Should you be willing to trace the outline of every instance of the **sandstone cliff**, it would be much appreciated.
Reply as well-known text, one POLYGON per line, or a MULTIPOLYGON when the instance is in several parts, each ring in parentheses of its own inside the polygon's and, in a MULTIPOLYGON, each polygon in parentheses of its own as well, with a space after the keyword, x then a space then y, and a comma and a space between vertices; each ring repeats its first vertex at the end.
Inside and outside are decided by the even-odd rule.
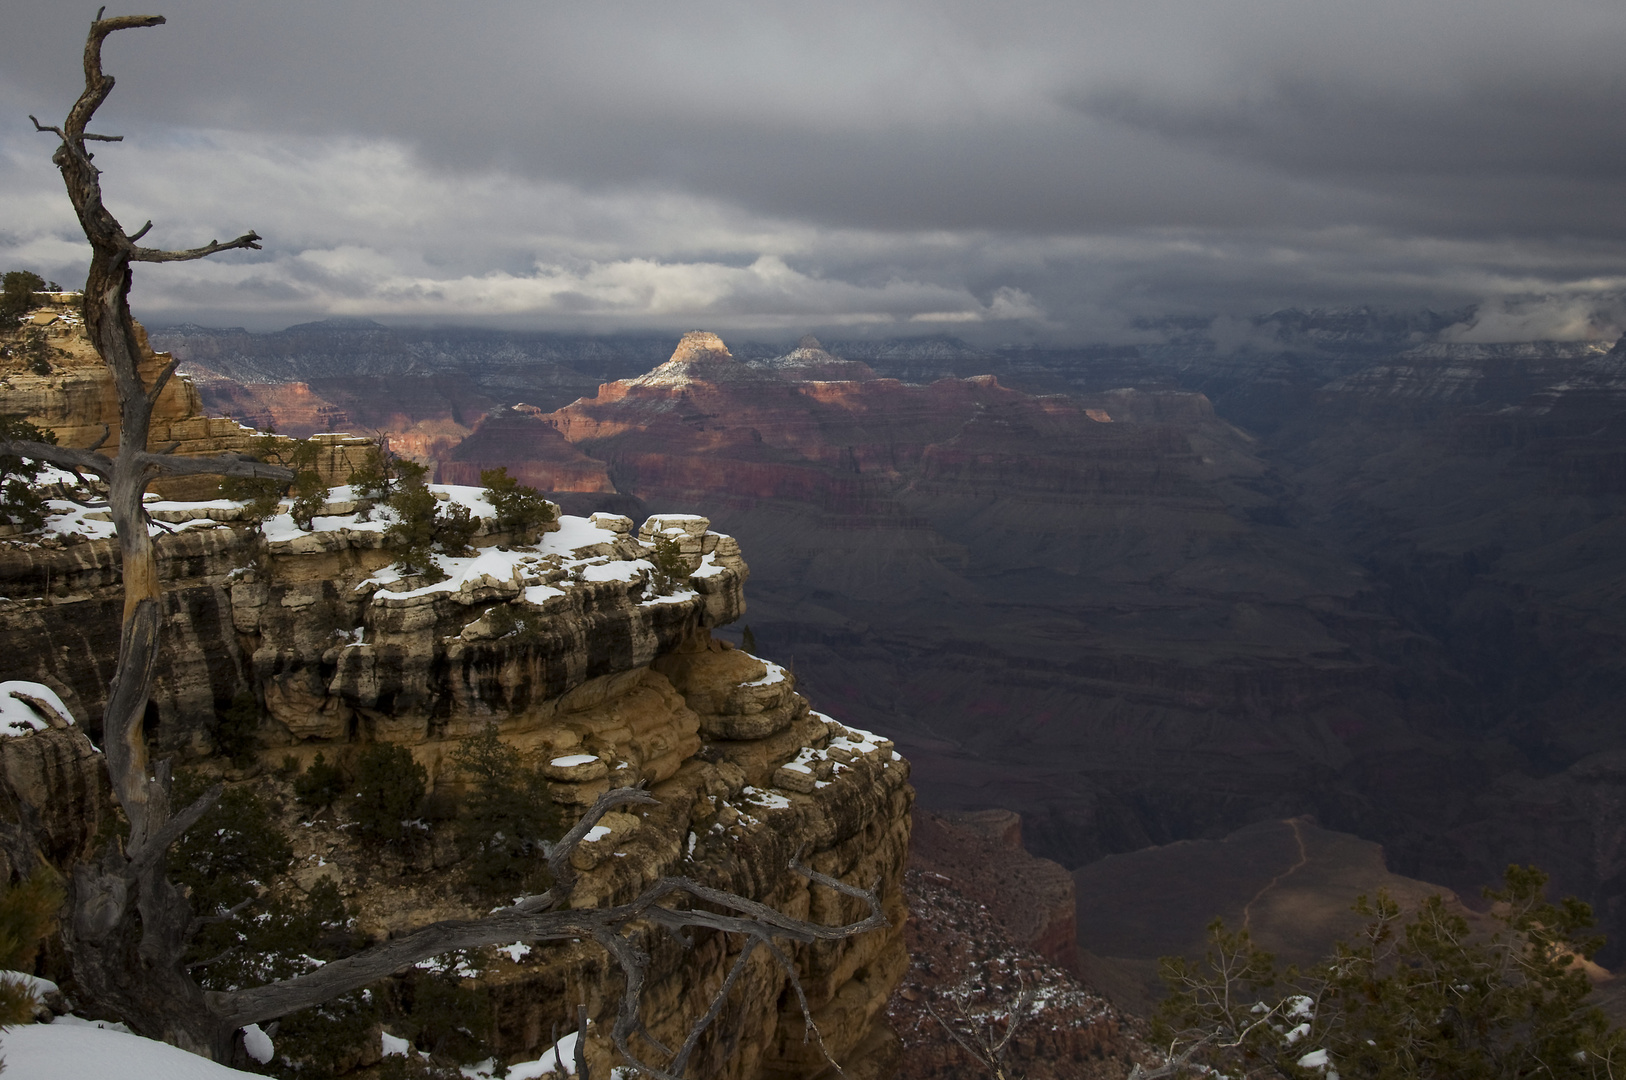
MULTIPOLYGON (((48 349, 48 372, 37 371, 14 349, 0 361, 0 399, 7 411, 55 432, 62 446, 88 447, 105 438, 103 449, 111 454, 118 445, 121 425, 117 395, 103 363, 86 334, 78 308, 78 294, 40 294, 54 299, 32 313, 31 325, 43 331, 48 349)), ((245 451, 256 432, 230 420, 205 415, 198 392, 189 380, 178 376, 168 382, 155 405, 149 439, 151 449, 176 444, 174 453, 184 456, 245 451)), ((218 482, 210 478, 170 478, 154 488, 177 498, 207 498, 218 482)), ((138 324, 141 375, 149 381, 171 360, 168 355, 153 352, 138 324)), ((6 337, 13 337, 21 331, 8 331, 6 337)))

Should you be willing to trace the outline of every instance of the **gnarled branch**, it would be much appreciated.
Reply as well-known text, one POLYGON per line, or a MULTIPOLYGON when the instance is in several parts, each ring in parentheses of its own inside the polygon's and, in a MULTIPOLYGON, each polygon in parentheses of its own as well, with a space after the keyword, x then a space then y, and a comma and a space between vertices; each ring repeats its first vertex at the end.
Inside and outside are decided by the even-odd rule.
POLYGON ((180 457, 157 452, 143 451, 135 455, 136 462, 153 475, 213 475, 268 479, 290 482, 295 478, 293 470, 243 456, 230 454, 193 457, 180 457))
POLYGON ((0 441, 0 453, 42 461, 70 470, 80 470, 92 472, 105 480, 111 476, 114 462, 105 456, 92 451, 29 440, 0 441))
POLYGON ((159 263, 197 260, 220 252, 238 249, 261 250, 260 237, 256 232, 250 232, 224 243, 213 241, 201 247, 175 251, 131 246, 128 256, 130 261, 159 263))
MULTIPOLYGON (((850 938, 889 925, 875 890, 860 889, 802 866, 793 859, 791 867, 813 881, 864 902, 870 911, 863 920, 834 927, 792 917, 752 900, 676 876, 662 877, 626 904, 590 909, 557 909, 570 890, 558 887, 481 918, 442 921, 289 979, 249 989, 205 994, 209 1007, 235 1027, 268 1020, 370 984, 428 958, 448 952, 516 941, 538 942, 591 938, 603 947, 626 978, 611 1040, 632 1065, 658 1080, 680 1080, 698 1042, 721 1013, 752 952, 759 947, 769 952, 785 971, 800 1004, 811 1036, 821 1042, 792 959, 774 943, 777 938, 803 943, 850 938), (745 937, 744 955, 736 959, 723 985, 674 1055, 643 1027, 642 996, 650 957, 635 939, 640 927, 651 925, 675 933, 694 926, 745 937), (672 1060, 665 1070, 641 1060, 629 1041, 639 1033, 658 1051, 672 1060), (733 915, 675 905, 694 900, 740 913, 733 915)), ((657 802, 641 789, 625 788, 606 791, 549 853, 549 863, 564 865, 602 815, 617 806, 657 802)))

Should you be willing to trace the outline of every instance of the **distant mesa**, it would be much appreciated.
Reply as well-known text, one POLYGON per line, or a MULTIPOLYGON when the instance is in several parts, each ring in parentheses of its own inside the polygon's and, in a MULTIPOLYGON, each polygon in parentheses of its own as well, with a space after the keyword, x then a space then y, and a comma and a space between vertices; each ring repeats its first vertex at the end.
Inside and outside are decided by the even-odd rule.
POLYGON ((734 358, 719 336, 708 331, 691 331, 684 334, 670 358, 649 372, 624 384, 633 387, 687 386, 696 383, 716 383, 763 380, 763 375, 734 358))
POLYGON ((714 333, 705 331, 691 331, 684 334, 668 363, 686 363, 707 360, 733 360, 732 355, 719 336, 714 333))

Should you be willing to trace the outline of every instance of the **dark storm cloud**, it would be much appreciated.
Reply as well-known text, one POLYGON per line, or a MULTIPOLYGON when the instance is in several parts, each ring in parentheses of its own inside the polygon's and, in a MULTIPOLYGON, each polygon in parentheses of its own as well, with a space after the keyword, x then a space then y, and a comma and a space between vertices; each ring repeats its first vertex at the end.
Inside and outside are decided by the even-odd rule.
MULTIPOLYGON (((1114 335, 1136 315, 1173 311, 1247 312, 1291 303, 1518 304, 1575 328, 1575 304, 1612 310, 1626 244, 1625 8, 1617 3, 1400 2, 842 3, 557 4, 177 0, 159 5, 170 25, 115 36, 106 59, 120 81, 101 123, 132 138, 106 154, 109 193, 134 217, 165 213, 172 230, 227 231, 247 221, 274 240, 265 255, 153 282, 148 310, 208 317, 210 306, 271 322, 327 311, 601 326, 668 320, 762 327, 829 319, 892 333, 930 319, 1063 336, 1114 335)), ((0 48, 0 179, 16 197, 0 227, 0 254, 59 261, 72 246, 72 221, 49 199, 49 165, 25 114, 60 115, 79 87, 76 59, 88 14, 41 3, 5 13, 0 48)))

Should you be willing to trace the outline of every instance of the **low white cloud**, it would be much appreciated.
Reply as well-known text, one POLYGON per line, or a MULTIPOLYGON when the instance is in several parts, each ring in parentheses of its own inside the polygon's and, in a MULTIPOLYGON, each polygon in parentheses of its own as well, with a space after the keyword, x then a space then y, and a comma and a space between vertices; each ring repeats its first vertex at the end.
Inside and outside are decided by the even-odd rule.
POLYGON ((1626 324, 1626 281, 1616 281, 1606 290, 1592 291, 1583 283, 1567 294, 1503 298, 1479 307, 1470 319, 1446 329, 1441 336, 1443 340, 1476 343, 1497 343, 1539 340, 1570 341, 1611 340, 1620 337, 1626 324))
MULTIPOLYGON (((1453 332, 1466 341, 1516 336, 1606 336, 1615 326, 1617 252, 1607 243, 1583 247, 1539 239, 1441 237, 1351 225, 1240 230, 1155 227, 1048 234, 1012 230, 831 228, 657 186, 590 187, 493 168, 454 174, 425 161, 410 146, 384 139, 153 128, 132 130, 128 142, 98 150, 109 205, 130 227, 152 218, 150 242, 178 248, 255 229, 265 237, 265 250, 184 264, 137 267, 133 302, 140 317, 155 325, 184 321, 267 329, 340 314, 415 323, 455 321, 513 328, 580 330, 716 328, 796 333, 821 327, 884 335, 939 330, 992 340, 1144 341, 1157 338, 1137 321, 1170 314, 1221 316, 1211 331, 1226 346, 1258 343, 1250 316, 1280 308, 1361 304, 1454 310, 1478 304, 1477 319, 1453 332)), ((0 261, 70 284, 82 276, 88 254, 42 137, 0 137, 0 189, 8 193, 8 213, 0 223, 0 261)))

